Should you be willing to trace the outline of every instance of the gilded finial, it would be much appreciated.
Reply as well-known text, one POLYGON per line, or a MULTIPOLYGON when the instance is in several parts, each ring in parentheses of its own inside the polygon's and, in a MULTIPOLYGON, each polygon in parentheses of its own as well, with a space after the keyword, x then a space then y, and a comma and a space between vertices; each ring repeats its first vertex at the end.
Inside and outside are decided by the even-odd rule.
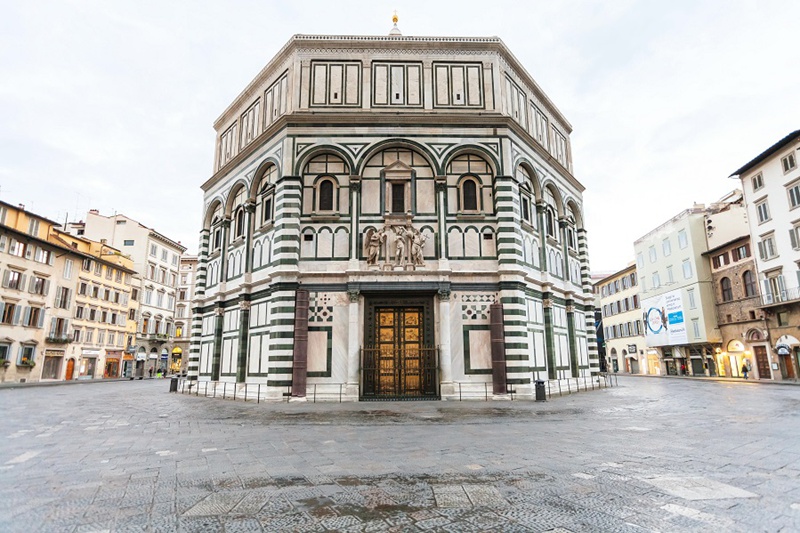
POLYGON ((388 35, 393 36, 401 36, 402 34, 397 26, 397 23, 399 19, 397 13, 395 9, 392 19, 393 23, 393 27, 388 35))
POLYGON ((397 10, 394 10, 394 13, 392 18, 393 24, 397 24, 399 19, 397 14, 397 10))

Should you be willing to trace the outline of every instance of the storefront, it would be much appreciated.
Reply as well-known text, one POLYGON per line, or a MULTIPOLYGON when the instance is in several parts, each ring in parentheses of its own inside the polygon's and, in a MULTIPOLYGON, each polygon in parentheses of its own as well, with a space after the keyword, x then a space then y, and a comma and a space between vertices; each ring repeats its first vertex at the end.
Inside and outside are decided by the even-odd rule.
POLYGON ((45 349, 44 354, 44 360, 41 379, 44 380, 57 380, 61 379, 61 370, 65 355, 65 351, 61 350, 45 349))
POLYGON ((172 358, 170 366, 170 373, 181 373, 182 357, 182 350, 179 346, 172 349, 172 358))
POLYGON ((133 355, 129 353, 125 353, 123 356, 122 367, 122 377, 129 378, 133 378, 133 373, 135 364, 133 355))
POLYGON ((782 379, 796 379, 800 373, 798 367, 798 351, 800 351, 800 347, 798 347, 798 340, 790 335, 782 335, 777 341, 775 348, 775 352, 777 355, 782 379))
POLYGON ((648 349, 646 356, 647 368, 648 374, 653 375, 661 375, 662 369, 660 360, 658 356, 658 352, 652 349, 648 349))
POLYGON ((741 341, 735 340, 731 340, 726 346, 726 351, 722 351, 718 348, 714 357, 715 366, 720 377, 742 377, 742 366, 748 358, 750 352, 745 350, 745 346, 741 341))
POLYGON ((96 371, 97 363, 100 354, 99 350, 93 349, 82 349, 81 359, 79 365, 79 379, 94 379, 96 371))
POLYGON ((104 372, 104 378, 116 378, 120 377, 120 363, 122 355, 122 350, 106 350, 106 358, 104 372))

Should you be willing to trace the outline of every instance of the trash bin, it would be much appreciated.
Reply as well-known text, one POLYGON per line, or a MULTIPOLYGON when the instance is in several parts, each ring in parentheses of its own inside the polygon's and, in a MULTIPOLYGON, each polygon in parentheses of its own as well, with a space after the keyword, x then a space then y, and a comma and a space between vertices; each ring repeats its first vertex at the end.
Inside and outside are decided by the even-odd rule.
POLYGON ((177 376, 173 376, 170 381, 170 385, 169 392, 177 392, 178 390, 178 378, 177 376))
POLYGON ((535 380, 535 401, 546 401, 545 382, 542 380, 535 380))

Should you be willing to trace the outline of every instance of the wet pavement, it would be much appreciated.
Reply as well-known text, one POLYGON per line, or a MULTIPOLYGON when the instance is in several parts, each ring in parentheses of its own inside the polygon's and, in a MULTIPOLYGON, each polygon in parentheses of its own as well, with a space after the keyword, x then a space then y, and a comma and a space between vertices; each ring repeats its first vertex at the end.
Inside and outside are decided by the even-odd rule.
POLYGON ((0 531, 200 531, 559 531, 800 531, 800 388, 763 386, 755 383, 619 378, 619 387, 573 394, 542 403, 513 401, 465 402, 295 403, 267 404, 168 394, 168 380, 100 383, 76 387, 36 387, 0 390, 0 531))

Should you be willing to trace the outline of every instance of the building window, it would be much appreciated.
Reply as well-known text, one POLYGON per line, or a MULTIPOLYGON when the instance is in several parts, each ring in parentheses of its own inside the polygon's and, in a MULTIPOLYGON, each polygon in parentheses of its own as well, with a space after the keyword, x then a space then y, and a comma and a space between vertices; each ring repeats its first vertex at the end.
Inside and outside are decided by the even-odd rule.
POLYGON ((660 287, 660 276, 658 272, 653 272, 652 277, 653 288, 656 289, 660 287))
POLYGON ((785 327, 789 325, 789 313, 786 311, 776 312, 777 322, 777 323, 779 327, 785 327))
POLYGON ((763 186, 763 179, 762 174, 759 173, 751 179, 751 180, 753 191, 757 191, 761 189, 763 186))
POLYGON ((696 305, 694 289, 688 289, 687 293, 689 304, 690 309, 695 309, 696 305))
POLYGON ((662 242, 662 251, 664 256, 666 257, 671 255, 671 242, 669 238, 665 238, 662 242))
POLYGON ((692 319, 692 323, 694 336, 695 340, 700 338, 700 330, 699 319, 692 319))
POLYGON ((719 268, 728 264, 729 262, 728 252, 723 253, 712 257, 712 263, 714 268, 719 268))
POLYGON ((135 242, 134 240, 124 240, 123 243, 124 246, 134 246, 135 242))
POLYGON ((25 365, 29 365, 35 361, 35 346, 31 345, 22 345, 20 349, 19 356, 18 364, 25 365))
POLYGON ((681 249, 685 249, 688 245, 688 241, 686 232, 687 231, 682 229, 678 233, 678 240, 679 248, 681 249))
POLYGON ((674 281, 674 276, 673 269, 672 265, 668 265, 666 268, 668 281, 670 284, 675 282, 674 281))
POLYGON ((791 245, 794 250, 800 249, 800 225, 794 227, 789 230, 790 238, 791 245))
POLYGON ((728 302, 733 300, 732 285, 730 279, 727 277, 723 277, 720 282, 721 292, 723 302, 728 302))
POLYGON ((405 213, 405 183, 391 183, 391 213, 405 213))
POLYGON ((460 197, 461 211, 478 211, 478 195, 479 187, 478 182, 474 178, 468 177, 462 181, 460 189, 460 197))
POLYGON ((3 287, 14 290, 22 290, 23 285, 25 276, 20 272, 12 270, 6 270, 4 274, 3 283, 3 287))
POLYGON ((768 204, 766 200, 765 200, 760 203, 756 204, 756 208, 757 216, 759 223, 763 223, 770 220, 770 216, 769 211, 768 204))
POLYGON ((797 184, 788 189, 789 200, 790 206, 792 209, 800 206, 800 184, 797 184))
POLYGON ((692 266, 690 261, 688 260, 684 260, 682 264, 683 274, 685 279, 690 279, 692 276, 692 266))
POLYGON ((238 239, 244 237, 245 231, 245 211, 243 206, 241 206, 235 211, 234 218, 234 239, 238 239))
POLYGON ((157 255, 157 245, 153 244, 151 244, 150 249, 150 254, 148 254, 152 257, 156 257, 157 255))
POLYGON ((756 282, 755 277, 752 272, 748 270, 744 272, 743 277, 743 281, 745 297, 752 297, 756 296, 756 282))
POLYGON ((34 219, 30 219, 29 222, 28 234, 36 237, 38 236, 39 228, 39 220, 34 219))
POLYGON ((637 255, 637 266, 640 270, 641 269, 645 266, 644 265, 643 255, 640 251, 637 255))
POLYGON ((784 173, 786 173, 796 168, 796 160, 794 154, 795 153, 791 153, 781 159, 783 169, 784 173))
POLYGON ((317 188, 316 192, 317 196, 317 211, 322 212, 330 212, 335 210, 335 190, 336 188, 334 182, 331 178, 322 178, 317 184, 317 188))
POLYGON ((71 279, 72 272, 73 268, 73 260, 70 259, 66 259, 65 262, 64 266, 63 275, 64 279, 71 279))
POLYGON ((763 238, 758 244, 759 254, 762 260, 766 260, 774 258, 776 255, 776 251, 774 239, 774 235, 769 235, 763 238))
POLYGON ((738 261, 746 258, 750 256, 750 248, 749 244, 745 244, 736 248, 732 252, 733 260, 738 261))

